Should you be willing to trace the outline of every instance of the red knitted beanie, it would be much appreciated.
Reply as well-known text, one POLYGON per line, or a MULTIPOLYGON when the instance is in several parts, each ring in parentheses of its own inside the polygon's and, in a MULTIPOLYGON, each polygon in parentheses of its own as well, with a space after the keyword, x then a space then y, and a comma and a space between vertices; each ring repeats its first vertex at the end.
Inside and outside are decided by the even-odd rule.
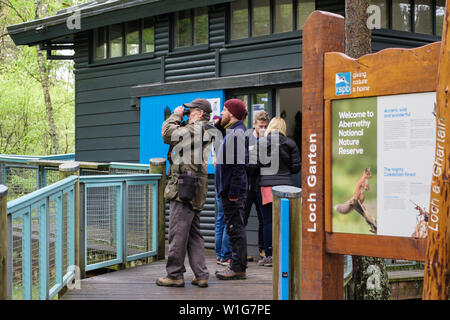
POLYGON ((224 105, 232 115, 236 117, 239 120, 244 120, 247 113, 246 107, 244 103, 239 99, 231 99, 226 101, 224 105))

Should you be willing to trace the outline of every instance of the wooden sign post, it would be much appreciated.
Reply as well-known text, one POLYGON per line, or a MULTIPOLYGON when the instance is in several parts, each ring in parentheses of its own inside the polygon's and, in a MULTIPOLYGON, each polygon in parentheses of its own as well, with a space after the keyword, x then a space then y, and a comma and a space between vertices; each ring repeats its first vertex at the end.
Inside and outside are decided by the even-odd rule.
POLYGON ((450 274, 450 241, 449 216, 450 194, 448 176, 450 172, 449 163, 450 152, 449 148, 450 144, 448 128, 450 124, 450 35, 449 26, 450 28, 450 14, 449 1, 446 1, 446 6, 439 63, 437 90, 436 112, 437 124, 435 161, 433 165, 433 174, 432 187, 430 199, 430 214, 427 244, 426 259, 423 294, 423 299, 432 299, 447 300, 449 297, 448 291, 450 274))
MULTIPOLYGON (((343 299, 343 254, 420 261, 426 261, 423 299, 444 299, 448 298, 448 222, 448 153, 447 114, 450 86, 448 31, 448 11, 447 7, 442 46, 440 42, 413 49, 388 49, 356 59, 344 55, 344 17, 315 10, 308 19, 303 29, 303 81, 302 210, 302 299, 343 299)), ((372 279, 366 286, 378 291, 377 281, 372 279)), ((376 275, 376 268, 371 271, 376 275)))

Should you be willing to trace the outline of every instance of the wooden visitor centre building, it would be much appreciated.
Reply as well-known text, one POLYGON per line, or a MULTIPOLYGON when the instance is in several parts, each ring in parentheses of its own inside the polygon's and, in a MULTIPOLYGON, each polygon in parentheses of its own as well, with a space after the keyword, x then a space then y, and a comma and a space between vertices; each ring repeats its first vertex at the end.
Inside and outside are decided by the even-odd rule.
MULTIPOLYGON (((249 116, 247 126, 251 128, 253 115, 260 110, 265 110, 272 116, 282 116, 287 120, 287 135, 299 141, 300 137, 295 135, 295 128, 301 125, 302 49, 302 27, 311 12, 321 10, 344 15, 345 0, 196 0, 186 1, 164 0, 94 0, 78 6, 62 10, 53 16, 8 27, 8 32, 16 45, 38 45, 47 52, 47 59, 72 59, 74 63, 75 85, 75 160, 84 161, 149 163, 150 158, 165 157, 168 149, 161 139, 161 125, 168 110, 198 97, 212 99, 219 113, 225 99, 240 98, 247 104, 249 116), (62 55, 62 51, 67 51, 70 55, 62 55)), ((372 47, 374 52, 390 47, 417 47, 440 40, 445 4, 445 0, 371 0, 381 8, 381 29, 372 30, 372 47)), ((214 248, 215 198, 214 188, 212 183, 202 218, 202 227, 207 247, 214 248)), ((248 227, 249 254, 257 253, 257 217, 253 211, 248 227)), ((210 165, 211 180, 214 171, 210 165)))

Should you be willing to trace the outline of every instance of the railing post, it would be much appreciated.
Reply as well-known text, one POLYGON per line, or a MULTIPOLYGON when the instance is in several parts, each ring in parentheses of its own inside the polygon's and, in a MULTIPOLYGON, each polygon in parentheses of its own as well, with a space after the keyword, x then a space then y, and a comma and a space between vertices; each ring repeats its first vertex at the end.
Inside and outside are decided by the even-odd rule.
POLYGON ((8 188, 5 186, 0 184, 0 300, 7 300, 11 297, 9 295, 8 284, 8 237, 7 214, 7 198, 8 188))
POLYGON ((158 184, 158 242, 157 249, 158 247, 158 252, 157 259, 165 259, 165 208, 164 191, 166 184, 166 158, 151 158, 150 161, 150 173, 157 174, 162 174, 161 178, 158 184))
POLYGON ((59 168, 60 180, 61 180, 72 175, 77 175, 78 178, 75 184, 74 193, 74 231, 74 243, 75 251, 74 264, 79 267, 82 275, 84 275, 84 260, 82 256, 84 252, 81 248, 85 247, 80 245, 80 241, 84 240, 81 236, 81 226, 82 226, 80 218, 80 164, 75 161, 69 161, 60 165, 59 168))
POLYGON ((301 236, 302 230, 301 207, 301 189, 291 186, 277 186, 272 188, 273 198, 272 212, 273 216, 273 222, 272 226, 273 230, 273 300, 300 300, 301 278, 301 236))

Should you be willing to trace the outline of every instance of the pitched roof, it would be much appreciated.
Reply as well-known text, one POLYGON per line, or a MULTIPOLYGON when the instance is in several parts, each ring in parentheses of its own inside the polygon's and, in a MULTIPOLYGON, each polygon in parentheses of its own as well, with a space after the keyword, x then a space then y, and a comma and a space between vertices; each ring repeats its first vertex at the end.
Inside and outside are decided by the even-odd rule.
POLYGON ((146 17, 159 15, 186 9, 208 5, 212 5, 232 1, 230 0, 196 0, 192 1, 162 0, 95 0, 76 6, 71 7, 58 11, 56 15, 36 20, 9 26, 7 28, 9 34, 16 45, 34 45, 45 41, 57 39, 62 39, 62 42, 73 40, 73 34, 84 31, 100 27, 146 17), (79 29, 70 28, 69 22, 75 13, 79 15, 81 24, 79 29), (116 13, 120 10, 120 14, 116 13))

